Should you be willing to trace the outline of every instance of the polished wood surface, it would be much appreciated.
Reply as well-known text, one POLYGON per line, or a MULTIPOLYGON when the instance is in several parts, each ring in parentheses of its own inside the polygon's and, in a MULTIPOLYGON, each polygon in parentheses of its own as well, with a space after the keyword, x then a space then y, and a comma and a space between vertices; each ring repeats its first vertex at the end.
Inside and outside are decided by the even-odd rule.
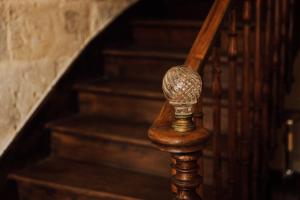
MULTIPOLYGON (((228 10, 231 3, 231 0, 218 0, 214 2, 213 6, 210 11, 208 17, 206 18, 196 39, 185 62, 185 66, 186 65, 197 71, 201 71, 201 68, 208 56, 208 51, 220 27, 220 26, 224 19, 224 17, 228 10)), ((165 103, 157 118, 156 118, 153 125, 158 125, 171 122, 173 114, 171 106, 167 103, 165 103)))
POLYGON ((261 182, 259 178, 261 174, 260 174, 262 146, 260 146, 264 144, 261 143, 262 139, 262 132, 261 113, 261 109, 262 87, 262 65, 261 60, 262 62, 261 53, 262 44, 261 35, 261 20, 262 4, 261 0, 256 0, 255 5, 255 48, 254 79, 254 121, 253 144, 253 162, 252 187, 253 199, 259 199, 258 195, 259 195, 261 191, 259 191, 260 186, 261 182))
MULTIPOLYGON (((173 153, 173 158, 176 158, 175 168, 176 174, 173 173, 172 183, 171 185, 176 187, 176 195, 175 199, 202 199, 203 194, 197 194, 196 188, 201 188, 202 182, 197 177, 199 176, 197 164, 197 160, 202 153, 203 147, 210 134, 203 127, 203 100, 201 95, 196 105, 195 112, 196 130, 187 133, 183 135, 176 132, 170 129, 171 123, 174 119, 174 111, 170 104, 166 102, 163 107, 159 115, 155 120, 152 126, 149 130, 149 137, 161 150, 173 153), (185 173, 181 173, 181 164, 187 167, 186 170, 191 171, 187 172, 189 179, 184 178, 185 173), (193 162, 190 163, 189 159, 193 157, 193 162), (185 153, 185 156, 180 154, 185 153), (192 172, 196 170, 193 174, 192 172)), ((211 45, 215 38, 226 13, 229 8, 231 1, 220 1, 216 0, 211 9, 203 24, 186 60, 185 65, 196 71, 199 71, 203 77, 203 72, 202 68, 208 56, 208 50, 210 49, 211 45)))
POLYGON ((214 100, 213 111, 213 140, 214 168, 213 172, 214 182, 214 199, 218 199, 221 198, 222 194, 222 190, 223 186, 222 181, 222 174, 221 155, 221 151, 222 151, 220 143, 221 131, 221 97, 222 93, 221 92, 222 89, 221 78, 220 54, 220 50, 217 46, 213 50, 213 58, 214 62, 212 71, 213 75, 212 91, 214 100))
POLYGON ((74 106, 78 109, 76 115, 52 121, 46 127, 50 136, 51 150, 50 157, 45 161, 37 164, 31 163, 27 169, 12 174, 11 179, 17 181, 20 199, 48 200, 76 199, 84 200, 93 199, 172 199, 172 194, 178 199, 229 199, 263 199, 265 170, 268 165, 266 155, 271 156, 275 146, 276 131, 280 125, 278 115, 281 111, 279 96, 284 95, 286 83, 281 80, 287 73, 290 55, 287 50, 293 42, 292 35, 293 24, 291 10, 296 1, 270 0, 254 0, 232 1, 228 0, 200 1, 193 0, 187 1, 173 0, 171 1, 140 1, 147 4, 152 3, 157 12, 149 12, 150 7, 138 12, 137 16, 120 22, 119 29, 112 31, 96 44, 90 53, 96 55, 94 61, 90 61, 90 56, 84 57, 85 62, 81 61, 82 71, 90 76, 83 78, 79 72, 78 78, 63 89, 73 94, 74 106), (200 73, 203 80, 203 90, 195 109, 194 120, 196 124, 196 129, 183 135, 176 133, 170 126, 174 116, 173 109, 165 100, 161 88, 161 81, 164 74, 170 67, 184 63, 200 73), (89 64, 97 66, 96 70, 90 71, 89 64), (117 35, 114 39, 113 32, 117 35))
POLYGON ((243 104, 241 124, 241 139, 240 143, 241 149, 241 159, 240 157, 241 166, 240 170, 242 183, 241 190, 241 194, 242 198, 246 200, 249 199, 250 190, 249 185, 249 175, 248 171, 250 164, 250 157, 251 153, 250 144, 251 133, 250 129, 251 125, 250 120, 250 94, 251 90, 250 81, 251 80, 250 73, 251 62, 250 60, 251 52, 250 48, 251 38, 250 33, 251 35, 251 20, 252 16, 251 15, 252 9, 251 0, 245 0, 243 7, 243 38, 244 36, 243 45, 243 56, 244 60, 243 67, 243 94, 242 98, 243 104))
POLYGON ((237 67, 236 63, 237 53, 237 11, 235 7, 230 14, 230 28, 229 32, 230 38, 228 50, 229 62, 229 71, 228 75, 229 79, 229 92, 228 90, 229 108, 230 112, 229 113, 228 129, 229 137, 228 141, 229 169, 228 167, 229 175, 228 179, 229 189, 229 199, 234 199, 237 192, 236 185, 237 187, 237 172, 238 162, 237 158, 238 154, 237 139, 237 85, 237 67))
POLYGON ((171 199, 171 195, 168 191, 168 179, 157 176, 144 174, 109 166, 103 165, 98 168, 77 162, 69 161, 61 159, 51 158, 33 166, 19 172, 11 177, 22 182, 30 190, 24 190, 23 197, 30 199, 44 199, 55 200, 68 199, 64 196, 71 196, 69 195, 60 193, 68 193, 79 197, 75 199, 127 199, 151 199, 155 200, 160 199, 171 199), (40 186, 39 190, 31 191, 28 187, 33 184, 40 186), (51 188, 54 191, 62 191, 60 192, 50 192, 47 188, 51 188), (153 193, 149 188, 153 188, 157 192, 153 193), (130 190, 127 188, 135 188, 130 190), (41 196, 42 193, 46 194, 41 196))

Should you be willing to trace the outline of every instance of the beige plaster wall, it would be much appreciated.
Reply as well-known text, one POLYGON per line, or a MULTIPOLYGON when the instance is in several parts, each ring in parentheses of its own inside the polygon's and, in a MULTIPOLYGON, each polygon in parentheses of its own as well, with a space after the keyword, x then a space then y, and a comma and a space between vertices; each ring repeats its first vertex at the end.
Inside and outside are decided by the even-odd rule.
POLYGON ((119 14, 128 7, 138 0, 0 0, 0 155, 1 155, 46 95, 59 79, 74 59, 89 41, 119 14))

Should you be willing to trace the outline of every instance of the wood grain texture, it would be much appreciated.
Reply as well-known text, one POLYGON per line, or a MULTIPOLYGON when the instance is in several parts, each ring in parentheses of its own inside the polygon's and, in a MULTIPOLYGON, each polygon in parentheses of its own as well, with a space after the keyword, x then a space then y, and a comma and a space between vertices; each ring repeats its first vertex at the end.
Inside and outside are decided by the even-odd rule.
POLYGON ((229 33, 228 33, 230 37, 230 41, 228 49, 228 53, 230 61, 229 64, 229 71, 228 75, 229 79, 229 89, 228 93, 229 105, 229 111, 228 131, 229 135, 228 142, 228 153, 230 162, 229 167, 229 175, 228 179, 229 189, 229 199, 235 199, 237 192, 237 172, 238 162, 237 158, 238 154, 237 139, 237 126, 238 122, 237 113, 237 67, 236 63, 237 53, 237 11, 234 7, 230 14, 230 24, 231 22, 229 33))
POLYGON ((241 179, 242 183, 241 190, 241 197, 246 200, 249 199, 250 192, 249 187, 249 173, 251 149, 250 148, 250 140, 251 136, 250 127, 251 127, 250 120, 250 98, 251 88, 250 83, 251 79, 250 74, 250 65, 251 67, 250 57, 251 53, 250 48, 251 38, 250 34, 251 34, 250 26, 252 15, 251 17, 252 6, 250 0, 245 0, 243 8, 243 38, 244 36, 243 45, 243 51, 244 51, 243 55, 244 59, 243 68, 243 107, 242 116, 241 139, 240 143, 241 149, 241 179))
MULTIPOLYGON (((154 200, 163 198, 164 199, 171 199, 171 194, 168 187, 168 179, 152 175, 146 175, 141 173, 124 170, 117 168, 108 167, 104 165, 95 167, 90 165, 81 164, 77 162, 72 162, 61 159, 51 159, 51 158, 27 169, 19 172, 12 176, 14 179, 31 186, 36 185, 39 187, 47 188, 44 193, 50 195, 49 199, 54 200, 58 200, 70 198, 70 195, 60 194, 65 192, 71 194, 79 199, 127 199, 152 199, 154 200), (49 187, 53 191, 57 191, 60 193, 51 193, 48 189, 49 187)), ((35 195, 38 191, 31 191, 29 188, 23 192, 26 197, 33 200, 37 200, 45 196, 40 194, 35 195)))
POLYGON ((273 4, 271 0, 263 1, 263 5, 266 9, 266 14, 262 16, 264 16, 265 25, 264 32, 262 35, 262 37, 265 42, 263 48, 263 53, 264 59, 262 59, 263 68, 262 73, 263 71, 262 84, 262 143, 262 172, 262 191, 265 191, 267 188, 267 184, 266 180, 268 176, 268 166, 267 162, 269 153, 271 149, 270 146, 271 137, 270 114, 270 106, 271 98, 270 96, 272 87, 270 83, 271 78, 270 73, 271 75, 271 65, 272 59, 271 55, 272 44, 271 39, 272 29, 271 24, 272 26, 272 8, 273 4))
MULTIPOLYGON (((202 154, 202 146, 209 137, 210 134, 203 128, 203 114, 202 95, 196 105, 195 112, 196 130, 185 134, 186 137, 177 137, 181 135, 169 129, 169 127, 174 118, 174 111, 170 104, 166 102, 163 107, 160 113, 149 130, 149 138, 162 150, 174 153, 185 153, 187 157, 192 156, 196 151, 198 155, 202 154)), ((208 57, 208 52, 211 47, 217 33, 226 13, 227 13, 231 1, 217 1, 214 2, 209 14, 204 22, 185 63, 189 67, 203 75, 203 66, 208 57)), ((196 188, 201 188, 202 182, 195 181, 199 175, 198 173, 192 173, 186 181, 182 182, 181 177, 185 173, 181 173, 181 164, 184 166, 195 166, 193 165, 189 165, 189 161, 185 160, 181 162, 176 161, 176 173, 172 182, 172 186, 176 186, 176 199, 202 199, 200 194, 197 195, 196 188)), ((186 169, 190 169, 193 171, 198 168, 191 167, 186 169)), ((175 154, 172 156, 181 157, 180 154, 175 154)), ((198 156, 193 160, 197 161, 199 156, 198 156)))
POLYGON ((219 56, 220 56, 219 51, 220 51, 219 47, 215 47, 213 50, 213 57, 214 63, 212 71, 214 79, 213 78, 212 91, 214 100, 213 111, 213 139, 214 169, 213 171, 214 175, 214 199, 220 199, 222 195, 221 191, 223 187, 222 180, 222 176, 221 155, 220 141, 221 127, 221 86, 221 77, 220 79, 221 73, 220 59, 219 56))
POLYGON ((262 43, 261 36, 261 19, 262 21, 261 15, 262 9, 261 0, 256 0, 255 5, 255 53, 254 76, 254 120, 253 151, 253 162, 252 171, 253 169, 252 178, 252 189, 253 199, 259 199, 259 195, 261 194, 260 187, 261 181, 260 183, 261 164, 262 142, 261 144, 262 138, 262 134, 261 111, 262 85, 262 65, 261 50, 262 46, 261 41, 262 43))
MULTIPOLYGON (((201 28, 201 29, 194 43, 186 60, 185 64, 193 69, 197 71, 201 71, 205 62, 206 58, 208 58, 208 52, 211 47, 216 35, 219 30, 224 18, 230 7, 231 1, 229 0, 216 0, 213 5, 201 28)), ((166 102, 154 122, 154 125, 169 124, 173 119, 174 114, 171 106, 166 102)))

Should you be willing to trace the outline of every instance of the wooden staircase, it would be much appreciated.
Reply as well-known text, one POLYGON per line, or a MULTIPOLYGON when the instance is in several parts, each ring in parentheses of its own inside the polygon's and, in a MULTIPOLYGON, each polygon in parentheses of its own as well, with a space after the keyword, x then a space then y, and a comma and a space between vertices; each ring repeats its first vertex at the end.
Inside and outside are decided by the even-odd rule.
MULTIPOLYGON (((170 66, 179 65, 183 63, 201 25, 201 21, 197 20, 158 19, 138 20, 129 21, 131 31, 127 38, 133 42, 128 45, 119 47, 107 47, 101 50, 101 55, 103 60, 104 76, 110 78, 100 78, 86 82, 77 82, 71 89, 78 93, 79 114, 48 123, 45 127, 51 131, 51 156, 23 170, 11 174, 10 179, 17 181, 20 199, 28 200, 99 199, 151 199, 155 200, 162 199, 172 199, 169 183, 169 165, 170 159, 167 153, 162 153, 153 146, 147 137, 147 132, 151 124, 165 100, 162 93, 161 86, 162 76, 170 66)), ((211 146, 205 150, 205 182, 207 186, 211 185, 211 172, 212 155, 211 146)), ((211 100, 208 95, 205 102, 207 115, 211 115, 211 100)), ((224 102, 224 110, 226 107, 226 102, 224 102)), ((226 120, 226 115, 222 117, 226 120)))
MULTIPOLYGON (((93 80, 75 82, 69 90, 77 92, 79 113, 64 119, 59 119, 48 123, 45 128, 51 130, 51 155, 47 158, 22 170, 10 174, 9 178, 17 182, 20 199, 25 200, 65 200, 74 199, 83 200, 134 199, 161 200, 172 199, 170 188, 170 158, 168 154, 158 151, 148 139, 147 134, 149 128, 165 102, 161 88, 161 81, 165 72, 172 66, 183 64, 202 24, 199 18, 195 18, 193 13, 189 13, 192 17, 185 19, 178 18, 179 11, 175 17, 168 17, 141 19, 133 19, 128 22, 129 34, 118 45, 112 44, 100 50, 100 55, 104 74, 93 80)), ((228 100, 230 64, 243 65, 242 52, 241 48, 243 39, 242 28, 238 25, 237 37, 232 39, 236 33, 228 35, 229 23, 220 33, 219 48, 221 53, 220 62, 222 69, 220 80, 222 87, 220 103, 221 115, 221 129, 219 145, 221 161, 221 168, 222 184, 218 187, 225 188, 228 177, 228 142, 230 101, 228 100), (238 43, 238 47, 236 61, 228 57, 226 52, 230 42, 235 39, 238 43)), ((209 58, 203 73, 203 109, 205 129, 214 130, 213 111, 216 100, 210 86, 214 83, 213 68, 214 58, 209 58)), ((206 200, 212 199, 214 178, 213 170, 214 152, 212 140, 203 151, 204 196, 206 200)), ((242 93, 242 67, 237 67, 236 97, 237 118, 241 119, 242 93)), ((254 50, 254 44, 249 44, 249 50, 254 50)), ((237 128, 237 137, 240 137, 240 128, 237 128)), ((247 62, 251 63, 254 58, 250 56, 247 62)))

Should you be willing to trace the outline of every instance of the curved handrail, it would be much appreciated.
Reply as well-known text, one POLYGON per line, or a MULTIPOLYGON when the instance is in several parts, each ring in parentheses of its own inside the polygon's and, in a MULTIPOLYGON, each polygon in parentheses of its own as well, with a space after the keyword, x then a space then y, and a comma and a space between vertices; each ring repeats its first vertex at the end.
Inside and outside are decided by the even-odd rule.
MULTIPOLYGON (((225 17, 229 10, 232 2, 232 0, 215 0, 215 1, 211 8, 209 13, 201 27, 200 32, 199 32, 186 60, 184 64, 196 71, 202 71, 203 66, 204 66, 209 55, 209 49, 213 46, 215 38, 222 24, 225 19, 225 17)), ((169 103, 165 102, 159 114, 153 123, 152 127, 158 127, 164 124, 168 124, 172 122, 174 117, 173 110, 169 103)))

